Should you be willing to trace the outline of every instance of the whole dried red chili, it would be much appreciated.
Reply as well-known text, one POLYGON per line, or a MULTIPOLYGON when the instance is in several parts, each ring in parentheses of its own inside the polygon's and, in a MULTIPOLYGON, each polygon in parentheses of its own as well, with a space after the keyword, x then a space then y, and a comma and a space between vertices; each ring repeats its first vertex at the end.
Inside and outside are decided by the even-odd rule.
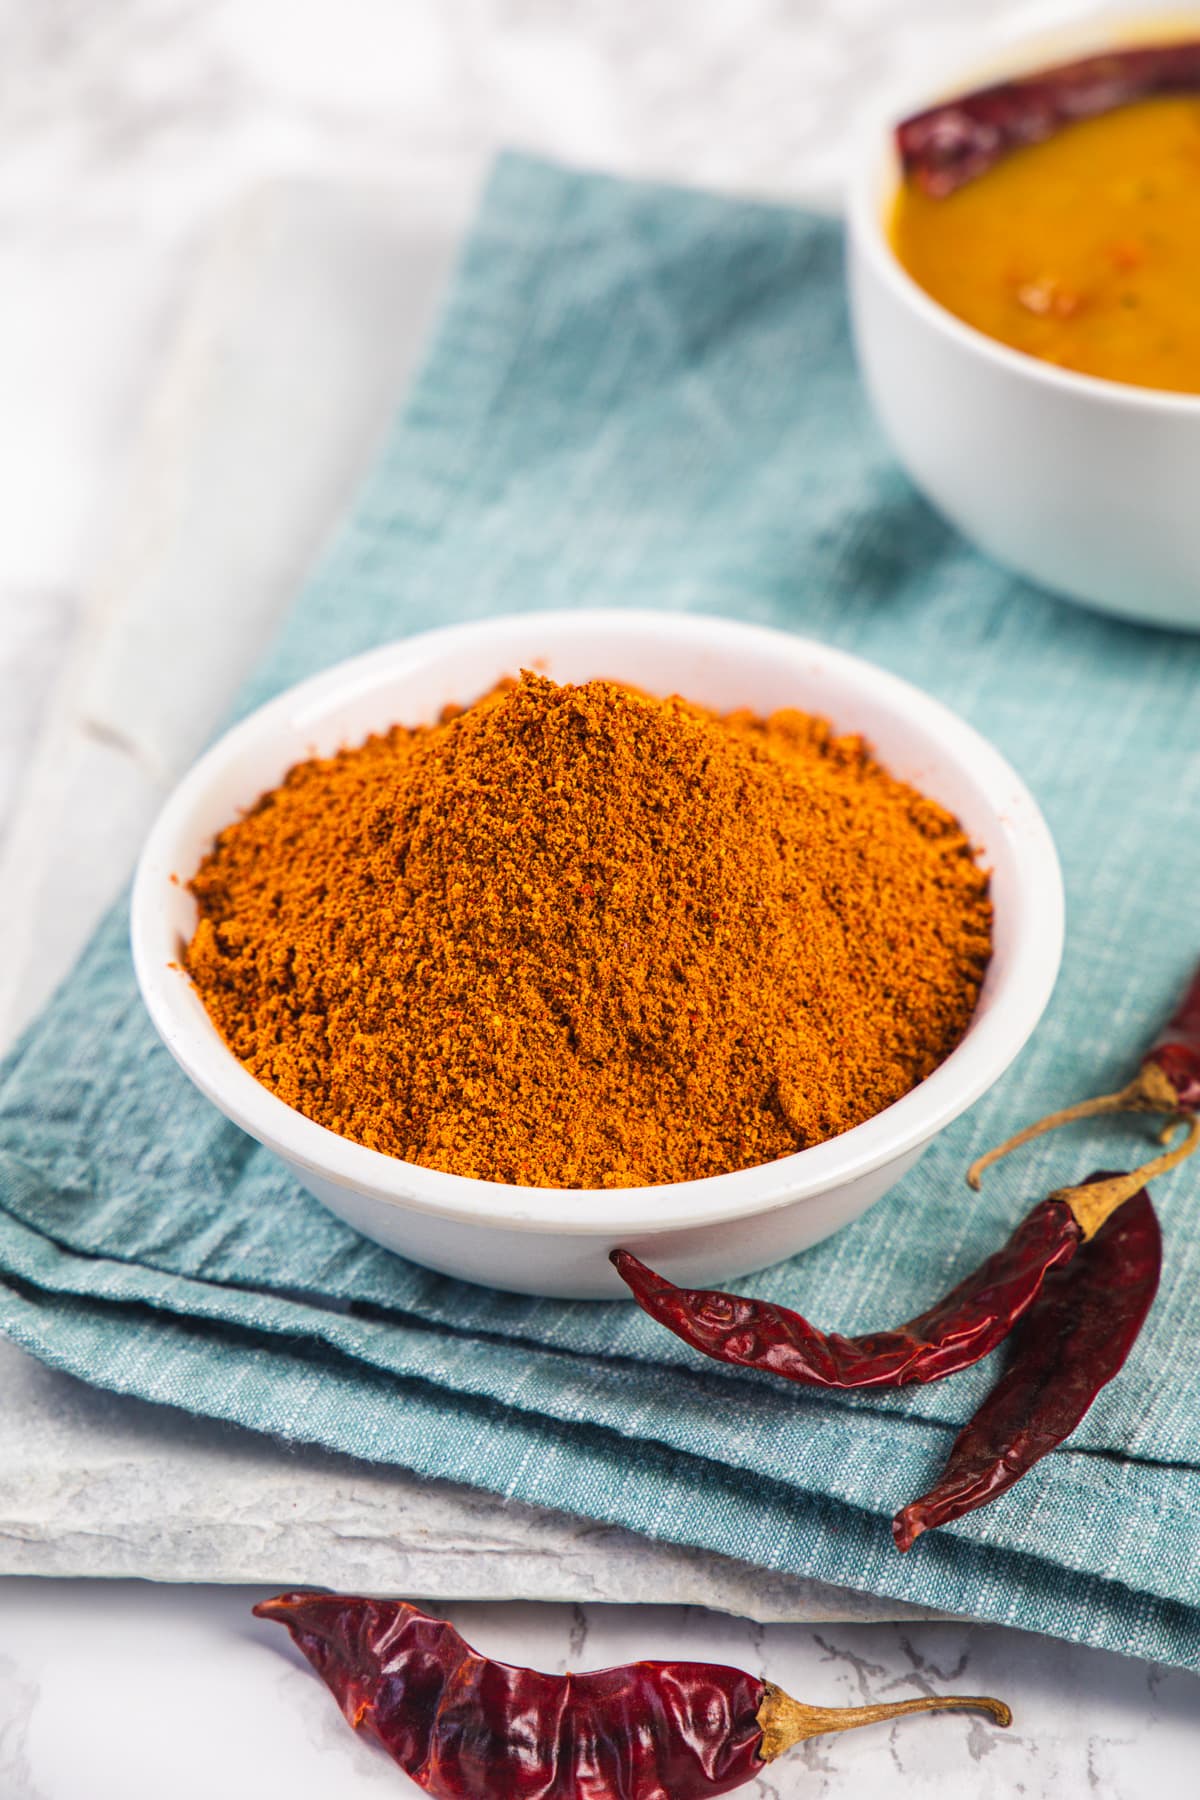
POLYGON ((678 1287, 623 1248, 612 1251, 610 1259, 644 1311, 691 1346, 717 1361, 768 1371, 800 1384, 837 1389, 895 1387, 937 1380, 970 1366, 997 1348, 1036 1301, 1048 1276, 1069 1263, 1082 1243, 1095 1236, 1112 1213, 1154 1175, 1165 1173, 1190 1154, 1200 1137, 1200 1120, 1192 1119, 1186 1142, 1133 1172, 1058 1190, 1032 1208, 1006 1244, 936 1305, 897 1329, 853 1337, 820 1331, 798 1312, 769 1302, 716 1290, 695 1290, 678 1287))
POLYGON ((285 1594, 254 1607, 255 1616, 280 1621, 332 1691, 350 1725, 374 1737, 414 1781, 441 1800, 637 1800, 704 1800, 743 1784, 798 1741, 907 1714, 949 1708, 984 1710, 1002 1727, 1012 1722, 1009 1707, 987 1696, 932 1696, 846 1709, 810 1707, 735 1667, 685 1662, 643 1662, 590 1673, 555 1676, 499 1663, 476 1654, 453 1627, 403 1602, 341 1596, 285 1594))
POLYGON ((854 1337, 820 1331, 800 1314, 784 1306, 714 1290, 679 1288, 622 1248, 611 1253, 611 1260, 642 1309, 684 1341, 717 1361, 765 1370, 806 1385, 833 1388, 892 1387, 932 1381, 966 1367, 991 1352, 1034 1301, 1047 1273, 1072 1257, 1082 1233, 1069 1204, 1050 1198, 1033 1207, 1006 1244, 935 1306, 896 1329, 854 1337))
POLYGON ((1143 1189, 1120 1207, 1066 1267, 1051 1274, 1014 1338, 1013 1357, 1007 1372, 957 1437, 938 1483, 896 1515, 892 1528, 898 1549, 906 1552, 921 1534, 989 1503, 1008 1489, 1077 1427, 1100 1390, 1117 1374, 1131 1350, 1157 1291, 1161 1266, 1161 1235, 1150 1197, 1143 1189))
POLYGON ((992 85, 937 105, 907 119, 897 127, 896 139, 904 173, 933 197, 943 197, 992 167, 1013 149, 1044 140, 1069 123, 1157 94, 1200 89, 1200 40, 1111 51, 1063 64, 1030 76, 992 85))
MULTIPOLYGON (((1172 1016, 1147 1052, 1133 1080, 1115 1093, 1095 1097, 1059 1110, 1028 1126, 979 1158, 969 1168, 967 1178, 971 1186, 978 1189, 984 1170, 1014 1149, 1058 1127, 1079 1120, 1112 1113, 1156 1113, 1168 1115, 1168 1136, 1174 1125, 1200 1110, 1200 971, 1198 967, 1172 1016)), ((1195 1141, 1194 1133, 1184 1147, 1186 1154, 1195 1141)))

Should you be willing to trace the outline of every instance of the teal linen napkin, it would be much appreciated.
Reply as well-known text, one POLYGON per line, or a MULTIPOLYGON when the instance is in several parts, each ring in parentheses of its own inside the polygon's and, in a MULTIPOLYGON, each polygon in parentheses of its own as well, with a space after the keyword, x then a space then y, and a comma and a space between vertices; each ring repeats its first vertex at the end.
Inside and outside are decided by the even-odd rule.
MULTIPOLYGON (((1068 950, 1057 994, 1035 1040, 1003 1082, 871 1213, 820 1247, 743 1284, 847 1330, 910 1317, 974 1265, 1049 1186, 1144 1152, 1139 1131, 1082 1133, 1030 1148, 971 1197, 961 1177, 969 1157, 1031 1116, 1126 1077, 1200 951, 1200 852, 1187 829, 1200 799, 1200 642, 1132 627, 1055 602, 982 560, 932 514, 896 469, 867 412, 846 338, 839 227, 792 211, 573 172, 510 156, 495 171, 423 372, 348 524, 300 600, 246 706, 338 658, 442 621, 524 609, 605 604, 720 613, 813 634, 878 661, 946 699, 1003 749, 1040 797, 1060 846, 1068 888, 1068 950)), ((198 1096, 158 1044, 137 999, 121 912, 112 917, 0 1074, 0 1326, 36 1356, 97 1384, 837 1583, 1200 1669, 1200 1198, 1192 1169, 1163 1186, 1164 1287, 1132 1359, 1071 1440, 996 1505, 896 1553, 888 1520, 937 1473, 956 1429, 996 1377, 993 1363, 924 1392, 835 1399, 717 1367, 692 1353, 633 1309, 511 1297, 438 1277, 356 1238, 198 1096)))

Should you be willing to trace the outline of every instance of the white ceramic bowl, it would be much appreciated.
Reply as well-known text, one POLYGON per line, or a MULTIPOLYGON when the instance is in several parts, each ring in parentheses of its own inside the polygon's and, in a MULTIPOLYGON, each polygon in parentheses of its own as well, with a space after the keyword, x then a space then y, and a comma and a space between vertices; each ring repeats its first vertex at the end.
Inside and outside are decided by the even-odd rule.
POLYGON ((705 1284, 769 1264, 819 1240, 865 1210, 911 1167, 931 1139, 990 1086, 1018 1053, 1046 1005, 1061 960, 1062 884, 1051 838, 1030 793, 998 753, 941 705, 879 668, 809 640, 724 620, 656 613, 581 611, 506 618, 429 632, 344 663, 280 696, 228 733, 187 775, 163 809, 139 862, 132 904, 133 957, 146 1006, 166 1045, 199 1088, 231 1119, 278 1155, 304 1186, 359 1231, 425 1265, 470 1280, 528 1293, 605 1299, 626 1292, 606 1260, 610 1248, 625 1244, 680 1281, 705 1284), (177 961, 195 923, 195 905, 184 885, 217 832, 301 757, 331 751, 395 722, 432 722, 446 703, 470 701, 525 665, 562 680, 612 677, 723 709, 801 707, 866 735, 888 767, 957 813, 992 871, 996 949, 976 1015, 962 1043, 926 1081, 883 1113, 836 1139, 764 1166, 699 1181, 612 1191, 566 1191, 499 1185, 421 1168, 347 1141, 292 1110, 256 1081, 227 1049, 177 961))
MULTIPOLYGON (((1074 374, 1003 346, 958 320, 923 291, 901 267, 888 242, 886 220, 900 180, 893 129, 904 116, 978 86, 1118 45, 1189 35, 1189 20, 1140 18, 1124 9, 1009 40, 892 97, 864 121, 848 198, 849 279, 854 330, 861 369, 881 423, 912 480, 953 523, 994 558, 1060 594, 1136 619, 1200 630, 1200 509, 1196 498, 1200 451, 1200 396, 1171 394, 1074 374)), ((1200 35, 1200 13, 1194 13, 1190 31, 1200 35)))

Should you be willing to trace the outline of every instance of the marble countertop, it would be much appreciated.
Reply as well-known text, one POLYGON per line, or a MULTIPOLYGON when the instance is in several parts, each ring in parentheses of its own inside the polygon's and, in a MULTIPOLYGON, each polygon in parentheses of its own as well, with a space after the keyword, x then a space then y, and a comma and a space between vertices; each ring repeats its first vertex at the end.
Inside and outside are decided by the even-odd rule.
MULTIPOLYGON (((152 808, 244 672, 234 655, 210 654, 199 680, 195 605, 163 612, 201 578, 236 607, 255 595, 254 631, 265 635, 349 491, 407 371, 487 158, 504 141, 624 170, 835 205, 853 102, 864 89, 943 54, 965 23, 956 0, 624 0, 556 6, 517 0, 113 0, 83 26, 68 0, 49 0, 10 18, 0 128, 0 392, 6 529, 0 541, 0 922, 10 954, 0 961, 0 1040, 8 1038, 43 998, 120 882, 152 808), (219 440, 242 353, 276 325, 268 282, 246 303, 246 256, 270 239, 277 287, 301 239, 322 243, 381 206, 404 240, 376 279, 363 267, 364 312, 337 318, 384 341, 374 363, 337 363, 313 417, 329 452, 320 466, 293 461, 284 493, 255 492, 257 533, 210 530, 253 476, 255 442, 215 472, 196 451, 198 421, 219 440), (182 516, 179 493, 203 495, 204 564, 182 516), (164 519, 186 554, 167 580, 160 540, 164 519), (241 293, 240 337, 218 327, 232 293, 241 293)), ((224 1575, 284 1580, 288 1547, 341 1538, 343 1580, 368 1567, 372 1523, 393 1508, 414 1524, 391 1584, 440 1580, 439 1593, 579 1592, 571 1606, 503 1601, 446 1607, 487 1651, 552 1668, 679 1653, 739 1662, 818 1702, 847 1703, 945 1685, 1001 1692, 1018 1716, 1008 1735, 964 1719, 924 1720, 807 1748, 758 1783, 762 1795, 1015 1795, 1128 1799, 1189 1794, 1200 1741, 1200 1690, 1192 1677, 1024 1634, 951 1622, 757 1624, 693 1606, 610 1606, 586 1598, 598 1564, 564 1521, 501 1519, 458 1494, 378 1488, 354 1470, 292 1462, 262 1440, 211 1437, 177 1414, 132 1408, 32 1367, 0 1346, 7 1402, 0 1437, 0 1568, 150 1574, 149 1581, 0 1580, 0 1793, 15 1800, 284 1793, 330 1797, 405 1784, 343 1725, 277 1632, 247 1617, 262 1590, 179 1581, 207 1567, 189 1520, 129 1499, 131 1482, 211 1478, 224 1575), (487 1580, 445 1574, 448 1539, 487 1580), (281 1518, 263 1556, 263 1481, 281 1518), (288 1528, 286 1494, 305 1516, 288 1528)), ((616 1540, 604 1567, 642 1595, 696 1597, 697 1573, 616 1540)), ((705 1598, 774 1619, 797 1615, 796 1595, 768 1597, 739 1567, 702 1571, 705 1598)), ((312 281, 306 330, 328 330, 330 297, 312 281)), ((264 412, 288 369, 253 362, 264 412)), ((969 23, 1016 14, 1003 0, 987 0, 969 23)))
MULTIPOLYGON (((482 1652, 554 1670, 606 1665, 635 1656, 708 1659, 763 1672, 800 1698, 846 1706, 945 1688, 1009 1696, 1017 1717, 1006 1734, 968 1715, 910 1719, 800 1746, 741 1791, 755 1800, 873 1800, 918 1793, 932 1800, 1083 1800, 1183 1800, 1195 1792, 1196 1680, 1003 1630, 962 1626, 757 1626, 693 1608, 457 1604, 439 1607, 482 1652)), ((0 1585, 0 1790, 7 1800, 180 1800, 354 1800, 358 1795, 417 1794, 381 1753, 348 1731, 331 1699, 278 1628, 248 1616, 262 1589, 95 1584, 10 1582, 0 1585)))

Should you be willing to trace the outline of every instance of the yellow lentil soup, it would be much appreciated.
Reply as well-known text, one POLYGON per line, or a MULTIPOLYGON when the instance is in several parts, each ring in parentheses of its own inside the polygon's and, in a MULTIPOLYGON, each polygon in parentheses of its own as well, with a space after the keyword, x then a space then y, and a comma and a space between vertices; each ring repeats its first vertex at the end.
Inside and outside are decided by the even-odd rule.
POLYGON ((902 265, 921 287, 949 311, 995 340, 1065 369, 1155 389, 1200 394, 1200 96, 1187 94, 1146 98, 1067 126, 1046 141, 1014 150, 989 170, 939 198, 908 179, 897 197, 891 225, 893 246, 902 265))

